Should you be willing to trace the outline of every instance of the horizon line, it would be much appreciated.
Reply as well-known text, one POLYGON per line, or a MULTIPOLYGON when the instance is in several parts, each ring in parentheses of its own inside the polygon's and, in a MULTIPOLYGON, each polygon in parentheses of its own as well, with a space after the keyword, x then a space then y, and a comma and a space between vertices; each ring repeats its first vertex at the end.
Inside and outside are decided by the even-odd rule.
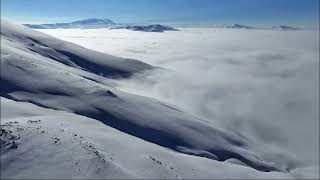
POLYGON ((79 18, 70 19, 70 17, 67 21, 65 17, 63 21, 62 18, 58 18, 55 20, 19 20, 7 17, 1 17, 1 19, 5 19, 22 25, 27 24, 38 25, 45 24, 66 23, 72 23, 72 22, 85 20, 92 19, 107 19, 112 21, 117 24, 135 24, 139 25, 139 24, 143 25, 144 24, 160 24, 176 26, 200 26, 198 27, 205 26, 216 26, 231 25, 235 24, 248 26, 256 28, 268 28, 278 26, 288 26, 298 28, 315 29, 319 29, 320 27, 319 22, 318 24, 310 25, 300 25, 289 23, 282 24, 276 23, 273 24, 269 23, 264 24, 260 23, 239 23, 235 22, 231 23, 217 23, 206 21, 194 21, 196 20, 183 22, 181 21, 175 21, 155 20, 151 20, 153 19, 142 21, 135 21, 129 22, 125 21, 121 22, 117 22, 112 19, 103 17, 79 18))

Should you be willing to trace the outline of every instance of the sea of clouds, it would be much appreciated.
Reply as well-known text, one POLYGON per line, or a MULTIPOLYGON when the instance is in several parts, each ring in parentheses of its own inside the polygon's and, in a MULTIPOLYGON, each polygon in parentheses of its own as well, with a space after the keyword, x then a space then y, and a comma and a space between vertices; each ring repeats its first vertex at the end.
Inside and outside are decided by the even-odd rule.
POLYGON ((319 35, 318 31, 283 31, 261 30, 234 30, 211 28, 186 28, 181 31, 161 33, 149 33, 124 30, 111 30, 101 29, 83 30, 77 29, 61 30, 40 30, 46 33, 91 49, 118 56, 137 59, 161 68, 140 74, 125 80, 117 81, 118 88, 124 91, 154 98, 181 109, 186 112, 202 118, 206 121, 210 121, 220 127, 230 130, 251 141, 255 144, 252 148, 261 153, 264 158, 274 162, 295 168, 300 167, 319 167, 319 35), (259 148, 261 144, 268 145, 268 149, 259 148))

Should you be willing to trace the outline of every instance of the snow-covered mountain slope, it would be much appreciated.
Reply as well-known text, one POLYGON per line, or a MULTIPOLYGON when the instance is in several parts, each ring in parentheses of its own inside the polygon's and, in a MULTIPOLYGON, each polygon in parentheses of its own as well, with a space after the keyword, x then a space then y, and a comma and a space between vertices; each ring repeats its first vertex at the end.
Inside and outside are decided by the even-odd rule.
POLYGON ((282 178, 287 178, 291 176, 277 172, 263 173, 243 165, 239 165, 237 160, 234 159, 227 162, 221 162, 195 156, 186 155, 172 151, 152 143, 150 143, 107 126, 98 121, 71 113, 46 109, 33 104, 22 102, 18 102, 1 97, 1 106, 2 110, 1 117, 1 178, 119 178, 166 178, 170 179, 193 178, 282 178))
POLYGON ((46 57, 55 61, 58 61, 68 66, 72 67, 81 68, 87 71, 106 76, 129 76, 133 73, 153 68, 151 66, 140 62, 135 60, 119 58, 90 50, 71 43, 69 43, 62 41, 41 33, 29 29, 19 25, 14 25, 4 20, 1 20, 1 36, 3 40, 4 48, 4 52, 14 50, 6 47, 14 47, 19 46, 16 42, 24 43, 23 44, 26 50, 28 48, 28 52, 32 51, 31 55, 37 54, 42 56, 40 57, 46 57), (7 46, 6 44, 11 44, 7 46))
POLYGON ((102 28, 106 28, 116 24, 114 22, 108 19, 85 19, 85 20, 70 22, 72 23, 63 23, 45 24, 23 24, 27 27, 34 29, 57 29, 61 28, 65 29, 76 28, 87 29, 102 28))
POLYGON ((286 172, 296 167, 284 166, 279 166, 274 163, 263 160, 258 153, 251 150, 251 142, 245 138, 215 127, 209 121, 195 117, 185 112, 153 99, 121 92, 114 87, 112 78, 124 78, 131 74, 154 69, 149 65, 138 61, 114 57, 83 48, 6 21, 1 20, 1 163, 1 176, 5 178, 10 177, 86 177, 93 178, 122 177, 185 178, 218 177, 222 178, 243 177, 280 177, 288 175, 278 172, 286 172), (230 167, 234 171, 230 174, 221 170, 230 167), (271 173, 262 173, 267 171, 276 171, 271 173))

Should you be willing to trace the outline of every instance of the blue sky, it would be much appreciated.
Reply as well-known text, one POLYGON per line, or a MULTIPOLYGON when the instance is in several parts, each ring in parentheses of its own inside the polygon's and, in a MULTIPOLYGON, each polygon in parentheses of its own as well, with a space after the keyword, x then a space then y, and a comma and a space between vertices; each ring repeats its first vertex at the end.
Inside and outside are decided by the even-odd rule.
POLYGON ((253 25, 276 25, 280 24, 304 26, 318 26, 319 22, 319 0, 1 0, 1 17, 24 23, 64 22, 89 18, 108 18, 117 22, 150 23, 150 22, 188 24, 188 23, 201 24, 224 24, 235 23, 253 25))

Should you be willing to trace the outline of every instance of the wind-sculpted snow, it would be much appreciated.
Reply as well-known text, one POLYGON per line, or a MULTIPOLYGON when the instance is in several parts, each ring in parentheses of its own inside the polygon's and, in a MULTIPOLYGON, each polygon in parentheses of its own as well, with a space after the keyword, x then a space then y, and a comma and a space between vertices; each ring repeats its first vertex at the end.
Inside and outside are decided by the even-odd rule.
MULTIPOLYGON (((12 141, 15 141, 15 148, 5 150, 1 154, 1 178, 26 178, 30 179, 39 178, 50 178, 54 179, 59 178, 117 178, 132 178, 136 179, 141 178, 151 179, 158 178, 171 179, 200 178, 253 178, 257 177, 270 179, 271 178, 288 178, 293 176, 277 172, 262 173, 246 166, 234 163, 214 161, 209 159, 177 153, 152 143, 140 139, 104 125, 100 122, 93 119, 66 112, 47 109, 25 102, 18 102, 1 97, 1 127, 2 131, 0 135, 1 140, 7 144, 12 146, 12 141)), ((302 169, 298 171, 309 170, 307 169, 302 169)))
POLYGON ((151 69, 153 67, 146 64, 135 60, 119 58, 90 50, 74 44, 69 43, 56 39, 44 34, 31 30, 20 25, 14 25, 4 20, 1 20, 1 35, 6 43, 6 41, 17 42, 24 44, 24 47, 31 51, 53 60, 58 61, 69 66, 79 68, 101 75, 106 76, 125 77, 129 76, 133 73, 142 71, 147 69, 151 69))
MULTIPOLYGON (((233 178, 231 174, 225 174, 221 170, 230 166, 235 176, 246 177, 291 177, 300 167, 282 165, 263 159, 259 153, 254 151, 254 142, 245 137, 217 127, 212 121, 192 115, 178 108, 151 98, 131 94, 117 90, 117 77, 125 78, 137 73, 155 70, 152 66, 138 61, 119 58, 89 50, 51 37, 2 20, 1 25, 1 94, 4 107, 1 103, 1 110, 6 112, 1 118, 5 120, 1 140, 5 142, 7 151, 1 157, 1 172, 7 177, 36 177, 32 172, 41 171, 40 177, 83 177, 85 174, 89 177, 105 178, 110 177, 152 177, 169 178, 200 177, 233 178), (32 146, 29 142, 41 145, 39 156, 30 162, 17 157, 25 156, 30 159, 34 156, 33 151, 28 151, 32 146), (51 162, 45 159, 51 154, 57 154, 57 159, 51 162), (52 165, 59 174, 55 175, 43 168, 49 169, 52 165), (65 159, 71 156, 72 166, 65 159), (69 149, 75 153, 71 154, 61 149, 69 149), (15 166, 25 170, 20 172, 15 170, 15 166), (14 137, 14 142, 5 137, 14 137), (31 167, 34 162, 40 166, 31 167), (292 174, 285 174, 290 170, 292 174), (59 161, 64 162, 58 166, 59 161), (275 171, 271 173, 264 172, 275 171)), ((162 73, 170 73, 166 69, 162 73)))

